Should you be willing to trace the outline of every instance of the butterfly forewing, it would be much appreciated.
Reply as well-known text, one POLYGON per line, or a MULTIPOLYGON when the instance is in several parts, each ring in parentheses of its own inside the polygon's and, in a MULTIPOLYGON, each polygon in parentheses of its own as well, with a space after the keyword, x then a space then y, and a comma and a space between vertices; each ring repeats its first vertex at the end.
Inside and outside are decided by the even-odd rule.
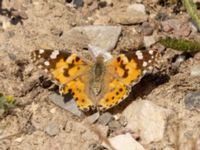
POLYGON ((117 56, 107 64, 110 72, 117 78, 119 78, 120 81, 127 85, 132 85, 137 82, 138 82, 138 78, 139 79, 148 72, 152 70, 155 63, 155 61, 157 61, 159 55, 157 51, 152 50, 146 51, 138 51, 140 50, 133 52, 124 52, 117 56))

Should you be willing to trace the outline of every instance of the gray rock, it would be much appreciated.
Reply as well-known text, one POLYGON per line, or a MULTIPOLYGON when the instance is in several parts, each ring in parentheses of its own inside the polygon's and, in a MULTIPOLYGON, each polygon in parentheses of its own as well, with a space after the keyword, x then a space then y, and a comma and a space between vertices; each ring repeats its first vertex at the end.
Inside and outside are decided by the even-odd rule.
POLYGON ((112 114, 108 113, 110 112, 106 112, 102 114, 99 118, 98 123, 102 124, 103 125, 107 125, 113 118, 112 114))
POLYGON ((74 100, 72 99, 70 99, 65 102, 65 98, 57 94, 53 94, 49 96, 49 100, 50 100, 55 104, 64 109, 76 115, 76 116, 80 116, 79 117, 83 115, 83 114, 78 108, 74 100))
POLYGON ((200 76, 200 65, 196 65, 194 67, 193 65, 190 69, 190 72, 191 76, 200 76))
POLYGON ((150 24, 146 22, 144 22, 141 27, 142 27, 142 31, 143 35, 148 36, 152 35, 153 31, 154 31, 150 24))
POLYGON ((100 113, 98 112, 95 113, 85 118, 85 122, 86 121, 90 123, 92 123, 96 122, 100 115, 100 113))
POLYGON ((130 8, 128 11, 126 8, 122 8, 120 9, 116 9, 115 11, 115 9, 108 15, 111 17, 112 21, 116 23, 128 25, 141 23, 147 21, 147 17, 148 18, 146 14, 140 12, 135 10, 130 11, 130 8))
POLYGON ((95 25, 97 26, 92 26, 76 27, 72 29, 66 33, 63 34, 62 38, 61 38, 66 45, 67 48, 78 49, 76 48, 80 49, 87 48, 89 44, 103 49, 106 50, 111 50, 115 47, 119 37, 121 33, 121 27, 119 26, 105 26, 95 25))
POLYGON ((45 131, 48 135, 53 136, 57 135, 59 132, 59 128, 57 124, 52 122, 50 123, 49 123, 45 129, 45 131))
POLYGON ((135 101, 131 104, 124 110, 122 114, 125 116, 126 116, 128 122, 127 127, 128 128, 134 131, 140 131, 141 142, 145 144, 150 144, 148 143, 159 141, 163 138, 165 129, 166 127, 167 120, 169 116, 171 113, 172 112, 168 110, 158 106, 149 101, 145 100, 141 100, 143 101, 135 101))
POLYGON ((114 150, 144 150, 144 147, 139 143, 128 133, 126 134, 118 135, 114 137, 108 139, 110 143, 113 147, 114 148, 116 149, 114 150))
POLYGON ((121 125, 119 121, 115 120, 113 120, 109 122, 108 127, 109 125, 109 130, 112 132, 116 131, 117 130, 118 130, 124 126, 122 125, 121 125))
POLYGON ((190 109, 189 110, 197 108, 198 110, 200 107, 200 91, 195 91, 197 92, 189 92, 186 96, 184 101, 186 109, 190 109))
POLYGON ((105 2, 107 4, 105 5, 109 5, 112 6, 113 4, 113 0, 100 0, 100 2, 105 2))

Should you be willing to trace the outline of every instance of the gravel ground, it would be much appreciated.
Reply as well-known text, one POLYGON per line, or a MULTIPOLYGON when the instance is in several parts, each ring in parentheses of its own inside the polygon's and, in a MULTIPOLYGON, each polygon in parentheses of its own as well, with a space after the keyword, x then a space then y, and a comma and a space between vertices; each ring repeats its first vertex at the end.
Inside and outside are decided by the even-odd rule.
POLYGON ((184 8, 171 1, 147 0, 85 0, 83 5, 79 4, 75 0, 71 3, 65 0, 17 0, 13 1, 7 0, 2 0, 0 20, 0 92, 6 95, 13 95, 16 100, 16 108, 0 119, 0 150, 39 150, 43 149, 58 150, 97 150, 114 149, 119 150, 123 149, 170 150, 200 150, 200 117, 199 113, 200 107, 200 53, 191 54, 187 54, 171 49, 165 49, 161 44, 155 44, 159 37, 163 37, 168 36, 199 41, 200 35, 184 8), (156 48, 161 54, 160 61, 156 70, 150 75, 145 76, 137 85, 133 87, 132 92, 124 103, 103 114, 96 114, 89 116, 75 114, 52 103, 49 97, 57 91, 57 86, 50 82, 45 73, 35 67, 30 58, 30 54, 33 50, 41 48, 47 49, 72 50, 81 50, 91 43, 96 44, 114 53, 124 49, 145 49, 156 48), (108 29, 107 26, 115 27, 108 29), (97 36, 101 32, 102 36, 97 36), (121 148, 119 143, 124 146, 121 148), (82 34, 84 29, 85 34, 82 34))

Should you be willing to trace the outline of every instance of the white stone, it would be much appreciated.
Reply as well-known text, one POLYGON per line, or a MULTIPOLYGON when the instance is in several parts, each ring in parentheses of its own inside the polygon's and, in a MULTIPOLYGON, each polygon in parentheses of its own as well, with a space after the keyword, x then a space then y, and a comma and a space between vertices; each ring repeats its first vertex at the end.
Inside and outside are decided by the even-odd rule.
POLYGON ((119 135, 108 139, 110 143, 113 147, 114 148, 116 149, 114 150, 144 150, 143 146, 139 143, 128 133, 120 135, 119 135))
POLYGON ((141 142, 145 144, 150 144, 148 143, 159 141, 163 138, 167 121, 167 119, 171 113, 172 112, 168 110, 158 106, 149 101, 145 100, 141 100, 143 101, 135 101, 131 104, 124 110, 123 115, 126 116, 128 122, 127 127, 128 128, 134 131, 138 131, 140 132, 141 142))
POLYGON ((190 71, 191 76, 200 76, 200 64, 198 65, 191 66, 190 71))
POLYGON ((143 42, 145 47, 147 48, 154 44, 156 41, 153 35, 151 36, 144 36, 144 38, 143 42))
POLYGON ((145 6, 142 4, 133 4, 129 6, 128 6, 127 10, 128 12, 137 11, 141 13, 146 14, 145 6))
POLYGON ((15 139, 16 142, 21 143, 22 142, 24 138, 22 137, 18 137, 20 138, 15 139))

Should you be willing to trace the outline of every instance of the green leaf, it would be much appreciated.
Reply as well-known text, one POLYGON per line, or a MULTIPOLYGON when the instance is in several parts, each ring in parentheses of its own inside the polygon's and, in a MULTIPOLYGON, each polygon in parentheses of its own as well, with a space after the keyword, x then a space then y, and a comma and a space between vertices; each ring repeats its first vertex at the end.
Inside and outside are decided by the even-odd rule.
POLYGON ((199 42, 182 39, 179 39, 168 37, 164 38, 162 38, 159 40, 159 44, 160 43, 166 47, 166 48, 170 48, 181 51, 186 52, 195 52, 200 51, 200 44, 199 42))

